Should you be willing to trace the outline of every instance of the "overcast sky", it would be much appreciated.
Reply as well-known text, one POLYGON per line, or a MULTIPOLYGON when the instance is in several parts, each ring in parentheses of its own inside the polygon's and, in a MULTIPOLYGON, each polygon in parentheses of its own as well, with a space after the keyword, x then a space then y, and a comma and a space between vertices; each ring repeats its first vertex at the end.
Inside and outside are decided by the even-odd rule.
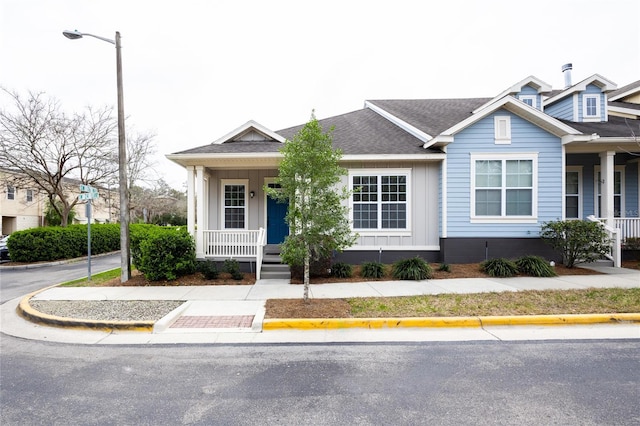
POLYGON ((113 39, 120 30, 122 43, 125 113, 137 130, 155 132, 158 153, 156 166, 171 185, 179 189, 186 180, 186 171, 165 159, 163 155, 210 143, 251 119, 275 131, 306 122, 314 108, 319 119, 361 109, 366 99, 402 99, 494 96, 531 74, 559 89, 563 87, 562 64, 573 62, 573 83, 597 73, 622 86, 640 78, 640 0, 500 0, 386 1, 324 0, 320 1, 238 0, 224 1, 202 0, 0 0, 0 86, 20 92, 43 91, 59 100, 66 110, 79 110, 86 106, 116 105, 115 52, 113 45, 91 38, 70 41, 62 36, 62 30, 76 30, 113 39))

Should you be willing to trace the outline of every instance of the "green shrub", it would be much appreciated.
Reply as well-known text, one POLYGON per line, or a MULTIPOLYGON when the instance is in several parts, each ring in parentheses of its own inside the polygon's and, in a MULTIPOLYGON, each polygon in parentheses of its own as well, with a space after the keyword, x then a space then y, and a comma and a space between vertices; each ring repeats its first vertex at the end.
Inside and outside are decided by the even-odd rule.
POLYGON ((342 262, 337 262, 332 265, 331 270, 331 275, 338 278, 350 278, 353 274, 353 270, 352 265, 342 262))
POLYGON ((624 248, 628 250, 640 250, 640 237, 629 237, 624 240, 624 248))
POLYGON ((518 267, 514 262, 507 259, 501 258, 495 258, 481 263, 481 270, 493 277, 512 277, 518 275, 518 267))
POLYGON ((240 267, 239 262, 235 259, 226 259, 224 262, 223 270, 231 275, 234 280, 239 280, 243 279, 244 275, 240 272, 240 267))
POLYGON ((183 229, 155 227, 137 241, 136 267, 149 281, 168 280, 173 280, 181 276, 193 273, 196 267, 195 245, 191 236, 183 229))
POLYGON ((553 269, 547 261, 541 257, 537 256, 525 256, 516 260, 515 263, 520 273, 531 276, 536 277, 550 277, 557 276, 556 272, 553 269))
POLYGON ((438 271, 440 271, 450 273, 451 271, 450 265, 446 263, 441 263, 440 265, 439 263, 438 271))
POLYGON ((418 257, 397 261, 393 266, 393 278, 401 280, 422 280, 432 278, 432 270, 429 263, 418 257))
POLYGON ((219 272, 216 263, 212 261, 200 261, 197 266, 197 270, 203 275, 205 279, 209 280, 213 280, 219 278, 219 272))
POLYGON ((369 278, 378 279, 384 277, 384 265, 379 262, 366 262, 361 265, 361 274, 363 278, 369 278))
POLYGON ((576 263, 585 262, 592 262, 602 257, 610 251, 610 242, 606 232, 602 224, 598 222, 575 220, 561 221, 548 222, 543 225, 540 236, 543 241, 562 253, 563 259, 563 264, 568 268, 572 268, 576 263))
MULTIPOLYGON (((59 260, 86 256, 88 252, 88 234, 87 225, 71 225, 67 227, 47 227, 33 228, 12 233, 8 243, 9 250, 12 261, 19 262, 30 262, 59 260)), ((92 254, 98 254, 118 250, 120 242, 119 235, 119 224, 91 224, 91 243, 92 254)))

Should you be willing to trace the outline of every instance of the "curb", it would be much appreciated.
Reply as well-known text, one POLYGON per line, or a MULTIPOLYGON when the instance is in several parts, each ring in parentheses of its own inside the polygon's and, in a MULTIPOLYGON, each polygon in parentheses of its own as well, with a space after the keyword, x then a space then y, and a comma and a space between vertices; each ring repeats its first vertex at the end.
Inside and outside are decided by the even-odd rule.
POLYGON ((32 297, 48 289, 58 286, 57 284, 29 294, 22 299, 16 308, 17 314, 25 319, 34 323, 67 328, 86 329, 105 331, 124 330, 129 331, 152 332, 155 321, 110 321, 83 319, 79 319, 55 316, 43 313, 34 309, 29 303, 32 297))
POLYGON ((640 323, 640 313, 623 313, 621 314, 586 314, 552 315, 497 316, 461 317, 423 317, 401 318, 352 318, 330 319, 265 319, 263 323, 263 330, 281 330, 285 329, 306 330, 361 328, 373 329, 422 327, 426 328, 461 327, 481 328, 485 326, 534 325, 552 326, 557 325, 573 325, 617 323, 640 323))

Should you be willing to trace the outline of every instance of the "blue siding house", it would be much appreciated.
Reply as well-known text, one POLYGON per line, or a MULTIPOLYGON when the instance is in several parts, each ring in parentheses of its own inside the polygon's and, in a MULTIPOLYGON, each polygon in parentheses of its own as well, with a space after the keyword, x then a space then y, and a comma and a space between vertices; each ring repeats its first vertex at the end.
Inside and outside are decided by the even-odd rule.
MULTIPOLYGON (((597 74, 559 90, 531 75, 492 98, 370 100, 359 110, 319 121, 325 130, 334 128, 333 143, 343 151, 343 166, 349 171, 342 184, 358 190, 349 201, 351 227, 359 236, 357 244, 337 256, 343 261, 354 262, 382 259, 387 262, 416 254, 430 261, 454 263, 478 262, 487 258, 534 254, 560 260, 539 238, 542 225, 548 221, 585 219, 602 221, 615 239, 611 258, 619 266, 620 248, 627 238, 640 237, 640 81, 621 87, 597 74)), ((289 233, 281 224, 286 210, 270 201, 262 188, 275 184, 281 155, 279 149, 302 128, 302 124, 275 132, 251 120, 211 144, 170 154, 166 157, 186 168, 188 179, 188 227, 196 239, 198 257, 205 258, 235 257, 257 263, 258 277, 265 245, 277 246, 289 233)))

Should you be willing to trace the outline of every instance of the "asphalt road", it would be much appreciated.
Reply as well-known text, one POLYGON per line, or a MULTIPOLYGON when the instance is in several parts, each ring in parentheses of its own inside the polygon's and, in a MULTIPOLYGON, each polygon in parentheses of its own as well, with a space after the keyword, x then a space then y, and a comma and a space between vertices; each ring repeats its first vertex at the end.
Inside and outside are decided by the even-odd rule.
POLYGON ((321 425, 494 425, 638 425, 640 421, 640 341, 482 342, 453 343, 209 346, 82 346, 23 340, 1 335, 2 352, 0 374, 2 408, 0 420, 3 425, 63 424, 68 425, 321 425))
MULTIPOLYGON (((13 299, 48 286, 75 279, 86 277, 88 274, 88 264, 86 259, 74 262, 58 265, 50 265, 28 269, 7 269, 0 265, 0 304, 13 299)), ((120 265, 120 253, 112 253, 112 254, 101 256, 93 256, 91 266, 92 274, 119 267, 120 265)))

